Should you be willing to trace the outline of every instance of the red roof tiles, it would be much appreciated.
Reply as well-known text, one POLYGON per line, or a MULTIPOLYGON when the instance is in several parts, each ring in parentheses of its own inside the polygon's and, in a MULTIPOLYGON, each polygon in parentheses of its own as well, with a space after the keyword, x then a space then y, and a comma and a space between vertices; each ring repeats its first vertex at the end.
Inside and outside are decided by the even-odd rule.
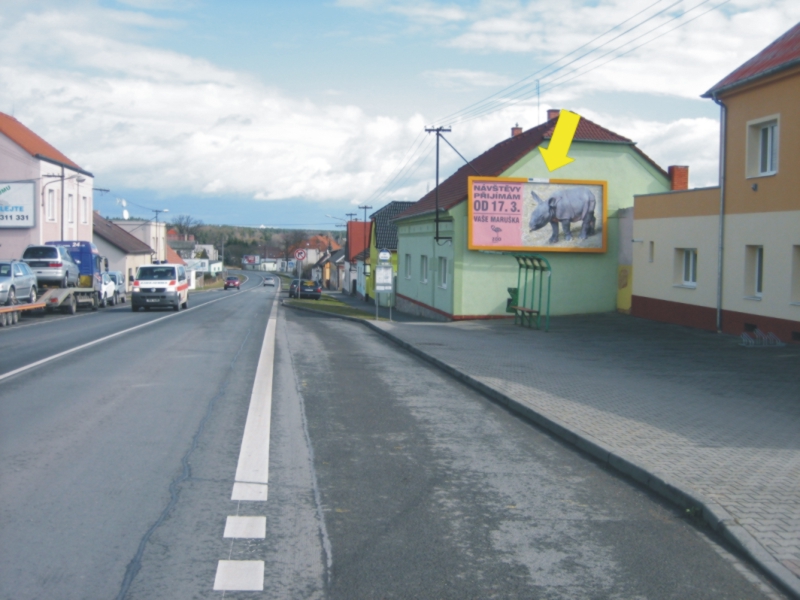
POLYGON ((702 97, 711 97, 754 80, 796 65, 800 65, 800 22, 752 58, 736 69, 707 91, 702 97))
MULTIPOLYGON (((471 161, 471 165, 464 165, 439 185, 439 210, 447 210, 467 199, 468 177, 478 175, 492 177, 498 176, 539 146, 543 141, 550 139, 557 122, 557 117, 524 132, 504 140, 471 161)), ((651 159, 637 148, 631 140, 602 127, 587 119, 581 118, 573 140, 578 141, 625 144, 632 146, 635 151, 667 177, 667 173, 651 159)), ((412 206, 394 219, 400 219, 436 211, 435 189, 428 193, 412 206)))
POLYGON ((350 221, 347 224, 347 261, 353 263, 357 255, 368 247, 371 233, 370 227, 372 222, 350 221))
POLYGON ((54 147, 13 117, 4 113, 0 112, 0 132, 17 144, 32 156, 50 161, 73 169, 87 175, 92 176, 92 174, 87 172, 54 147))

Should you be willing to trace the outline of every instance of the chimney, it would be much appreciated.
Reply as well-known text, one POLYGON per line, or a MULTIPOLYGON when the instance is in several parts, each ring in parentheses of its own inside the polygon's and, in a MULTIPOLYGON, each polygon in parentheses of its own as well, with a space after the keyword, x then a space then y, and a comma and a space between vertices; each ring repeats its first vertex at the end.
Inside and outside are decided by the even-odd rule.
POLYGON ((560 109, 548 109, 547 113, 547 117, 548 121, 553 119, 557 119, 558 118, 560 113, 560 109))
POLYGON ((672 191, 683 190, 687 190, 689 186, 689 166, 681 166, 673 165, 668 167, 668 172, 670 180, 670 188, 672 191))
POLYGON ((523 130, 517 123, 514 127, 511 128, 511 137, 515 137, 521 134, 522 134, 523 130))

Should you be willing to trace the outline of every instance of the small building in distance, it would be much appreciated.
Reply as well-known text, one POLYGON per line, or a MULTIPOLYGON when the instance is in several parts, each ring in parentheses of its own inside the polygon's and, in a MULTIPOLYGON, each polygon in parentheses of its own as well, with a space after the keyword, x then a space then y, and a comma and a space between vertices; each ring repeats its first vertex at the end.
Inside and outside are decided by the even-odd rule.
POLYGON ((93 212, 93 242, 97 247, 100 254, 108 259, 110 271, 118 271, 123 273, 126 279, 127 290, 130 291, 132 282, 136 274, 138 267, 152 263, 153 249, 143 242, 109 220, 102 217, 98 212, 93 212))

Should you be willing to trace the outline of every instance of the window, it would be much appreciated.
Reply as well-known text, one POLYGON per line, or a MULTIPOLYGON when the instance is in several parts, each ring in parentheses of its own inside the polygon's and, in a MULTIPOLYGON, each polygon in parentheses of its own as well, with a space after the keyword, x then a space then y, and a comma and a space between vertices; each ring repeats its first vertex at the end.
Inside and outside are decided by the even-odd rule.
POLYGON ((83 196, 81 200, 81 223, 88 223, 88 206, 87 197, 83 196))
POLYGON ((757 299, 761 299, 764 286, 764 250, 763 246, 748 246, 745 249, 745 287, 744 294, 746 298, 757 299))
POLYGON ((683 270, 683 284, 686 285, 696 286, 697 280, 697 253, 696 249, 685 249, 683 253, 684 257, 683 270))
POLYGON ((405 279, 412 279, 412 273, 411 254, 405 254, 405 260, 404 264, 405 270, 405 279))
POLYGON ((49 221, 56 221, 56 212, 55 193, 53 189, 48 190, 46 205, 46 219, 49 221))
POLYGON ((423 283, 427 283, 428 279, 428 257, 425 255, 421 256, 420 277, 420 281, 423 283))
POLYGON ((448 275, 447 272, 447 258, 443 257, 439 257, 438 262, 439 270, 438 268, 439 274, 438 272, 439 287, 445 289, 447 288, 448 275))
POLYGON ((746 171, 748 177, 758 177, 776 174, 778 170, 779 146, 779 117, 774 115, 748 122, 747 141, 747 160, 746 171))
POLYGON ((74 222, 74 198, 73 194, 69 194, 67 201, 67 221, 71 223, 74 222))
POLYGON ((675 282, 678 286, 695 288, 697 283, 697 249, 690 248, 684 249, 676 249, 676 273, 675 282))
POLYGON ((650 263, 654 262, 654 241, 650 241, 649 244, 649 255, 648 259, 650 263))

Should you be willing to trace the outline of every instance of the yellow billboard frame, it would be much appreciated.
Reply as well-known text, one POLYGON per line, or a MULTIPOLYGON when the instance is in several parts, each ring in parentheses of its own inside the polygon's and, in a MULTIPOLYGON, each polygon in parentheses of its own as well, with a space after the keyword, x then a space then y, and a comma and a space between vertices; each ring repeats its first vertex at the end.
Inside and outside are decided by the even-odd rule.
MULTIPOLYGON (((520 178, 468 176, 468 250, 480 250, 502 252, 551 252, 574 253, 607 253, 608 188, 608 182, 604 180, 545 179, 533 178, 520 178), (547 184, 590 185, 599 186, 603 189, 602 208, 602 246, 597 248, 557 248, 549 246, 479 246, 473 244, 473 181, 500 182, 531 184, 547 184)), ((520 222, 521 227, 526 226, 520 222)))

